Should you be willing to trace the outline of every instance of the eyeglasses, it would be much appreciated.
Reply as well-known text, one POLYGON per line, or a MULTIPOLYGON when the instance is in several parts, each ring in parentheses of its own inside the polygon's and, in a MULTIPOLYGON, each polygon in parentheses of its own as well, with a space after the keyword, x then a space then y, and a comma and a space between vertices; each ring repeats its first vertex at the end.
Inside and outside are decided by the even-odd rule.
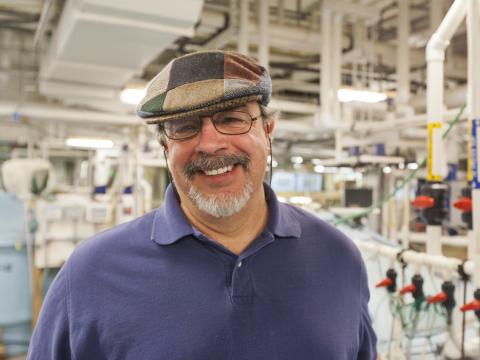
MULTIPOLYGON (((252 117, 249 113, 240 111, 226 111, 224 112, 219 112, 212 115, 211 119, 215 128, 219 133, 227 135, 239 135, 249 132, 254 121, 258 119, 261 116, 252 117)), ((194 116, 176 120, 167 121, 163 123, 163 129, 165 134, 169 139, 176 140, 184 140, 195 137, 200 132, 202 125, 202 118, 199 116, 194 116)))

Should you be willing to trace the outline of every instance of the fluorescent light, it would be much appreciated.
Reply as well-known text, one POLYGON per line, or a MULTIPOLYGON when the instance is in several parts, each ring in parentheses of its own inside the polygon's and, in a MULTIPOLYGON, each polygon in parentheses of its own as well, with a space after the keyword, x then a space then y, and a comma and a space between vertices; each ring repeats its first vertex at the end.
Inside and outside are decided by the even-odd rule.
POLYGON ((120 99, 123 103, 137 105, 142 99, 145 95, 146 91, 145 89, 131 88, 127 88, 123 90, 122 90, 120 94, 120 99))
POLYGON ((387 95, 382 93, 371 91, 362 90, 346 89, 339 89, 337 93, 338 100, 341 102, 354 102, 375 103, 383 101, 387 99, 387 95))
POLYGON ((414 170, 418 169, 418 164, 416 163, 409 163, 408 162, 407 167, 410 170, 414 170))
POLYGON ((83 138, 68 138, 66 141, 66 145, 73 147, 87 148, 98 149, 108 149, 112 148, 114 144, 112 140, 107 139, 83 138))
POLYGON ((392 168, 388 166, 387 166, 383 168, 383 173, 388 174, 392 172, 392 168))
POLYGON ((312 203, 312 199, 311 197, 303 196, 294 196, 289 198, 289 202, 295 204, 310 204, 312 203))
POLYGON ((295 164, 302 164, 303 162, 303 158, 300 156, 295 156, 291 157, 291 162, 295 164))
POLYGON ((325 167, 321 165, 315 165, 314 167, 314 171, 318 173, 321 173, 325 171, 325 167))

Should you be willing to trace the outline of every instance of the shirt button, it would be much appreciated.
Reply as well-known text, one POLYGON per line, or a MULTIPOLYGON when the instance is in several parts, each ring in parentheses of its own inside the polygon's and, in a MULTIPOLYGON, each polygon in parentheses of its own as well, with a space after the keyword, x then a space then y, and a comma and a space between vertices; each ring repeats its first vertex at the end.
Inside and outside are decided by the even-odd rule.
POLYGON ((242 267, 242 261, 238 262, 237 266, 238 268, 242 267))

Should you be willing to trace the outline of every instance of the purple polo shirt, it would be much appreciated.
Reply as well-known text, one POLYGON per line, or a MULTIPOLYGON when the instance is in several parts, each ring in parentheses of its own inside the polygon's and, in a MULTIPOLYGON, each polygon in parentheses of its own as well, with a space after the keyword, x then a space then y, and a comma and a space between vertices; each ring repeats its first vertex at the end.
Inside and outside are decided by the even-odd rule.
POLYGON ((135 220, 96 235, 79 246, 62 269, 48 292, 31 343, 28 359, 49 360, 91 360, 114 359, 170 360, 361 359, 375 359, 376 338, 372 329, 367 307, 369 296, 364 266, 359 252, 352 242, 341 233, 315 216, 300 209, 278 202, 272 190, 265 184, 269 205, 269 224, 239 257, 219 244, 209 239, 191 226, 183 215, 174 188, 167 188, 165 206, 135 220))

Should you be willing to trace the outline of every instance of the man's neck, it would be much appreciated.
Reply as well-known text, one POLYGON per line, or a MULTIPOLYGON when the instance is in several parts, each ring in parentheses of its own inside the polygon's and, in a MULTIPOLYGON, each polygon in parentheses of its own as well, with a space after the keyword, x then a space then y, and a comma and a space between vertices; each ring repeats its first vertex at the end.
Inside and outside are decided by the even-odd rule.
POLYGON ((209 238, 218 242, 231 251, 238 255, 260 234, 267 224, 268 218, 268 207, 263 190, 259 193, 253 194, 249 201, 241 211, 229 217, 219 218, 213 217, 204 213, 199 210, 187 199, 181 200, 181 207, 186 217, 193 226, 209 238))

